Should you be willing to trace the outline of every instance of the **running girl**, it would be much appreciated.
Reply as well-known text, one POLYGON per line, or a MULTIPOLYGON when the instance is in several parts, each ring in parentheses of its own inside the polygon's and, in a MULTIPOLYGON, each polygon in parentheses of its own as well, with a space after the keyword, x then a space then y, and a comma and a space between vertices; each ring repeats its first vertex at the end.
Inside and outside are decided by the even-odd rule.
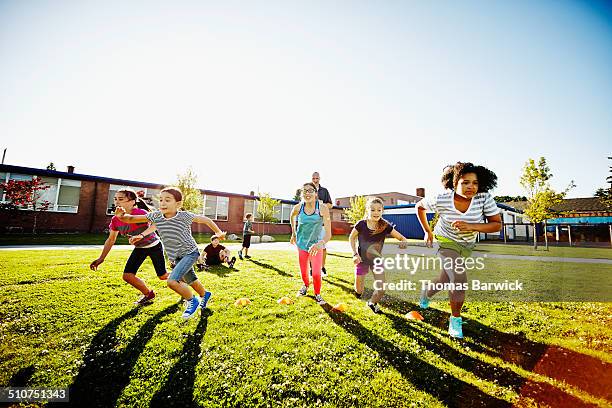
MULTIPOLYGON (((434 283, 467 283, 466 273, 462 267, 462 274, 455 270, 455 266, 465 265, 465 262, 457 263, 457 259, 470 257, 475 244, 478 233, 492 233, 501 230, 501 219, 497 205, 488 191, 497 185, 497 176, 487 168, 469 163, 458 162, 454 165, 445 167, 442 177, 442 184, 448 191, 421 200, 416 206, 418 219, 425 233, 426 246, 432 246, 434 235, 439 245, 438 255, 442 258, 443 271, 434 283), (440 216, 432 233, 426 217, 426 211, 434 211, 440 216)), ((463 338, 461 311, 465 298, 465 290, 450 290, 449 295, 452 314, 449 323, 449 333, 451 337, 463 338)), ((423 309, 429 307, 429 299, 438 291, 434 290, 423 290, 421 294, 420 305, 423 309)))
POLYGON ((299 265, 304 286, 297 293, 297 297, 306 295, 310 284, 309 277, 309 262, 311 264, 315 299, 320 306, 326 303, 320 295, 321 287, 322 250, 327 242, 331 239, 331 225, 329 209, 317 199, 316 186, 312 183, 304 183, 302 190, 303 201, 293 207, 291 214, 292 235, 290 242, 298 247, 299 265), (319 238, 324 230, 323 239, 319 238))
MULTIPOLYGON (((141 292, 142 296, 134 304, 142 305, 152 301, 155 296, 155 292, 147 286, 145 282, 135 275, 147 257, 151 259, 158 278, 164 280, 169 277, 166 271, 163 248, 162 244, 155 232, 151 231, 144 236, 136 245, 128 259, 123 272, 123 280, 141 292)), ((90 263, 90 269, 95 271, 103 262, 115 243, 119 234, 130 237, 134 235, 143 233, 149 226, 147 221, 134 224, 129 224, 121 221, 117 216, 113 216, 109 225, 109 235, 105 243, 99 258, 90 263)), ((115 207, 123 207, 128 214, 144 216, 150 210, 146 204, 138 198, 136 193, 130 189, 121 189, 115 193, 114 202, 115 207)))
MULTIPOLYGON (((145 215, 127 215, 124 209, 119 206, 116 210, 116 215, 123 221, 129 223, 136 223, 146 221, 152 222, 152 226, 143 233, 145 234, 156 227, 159 232, 170 262, 176 262, 168 278, 168 286, 186 300, 186 307, 182 317, 189 318, 195 314, 200 303, 200 299, 189 290, 189 286, 202 297, 201 307, 205 308, 212 294, 208 292, 197 278, 193 267, 199 256, 197 244, 191 233, 191 226, 193 222, 206 224, 213 230, 218 237, 224 238, 226 233, 221 231, 215 223, 207 217, 189 212, 180 210, 182 203, 182 192, 176 188, 170 187, 162 190, 160 194, 160 203, 159 210, 145 215)), ((142 240, 144 236, 134 236, 133 241, 142 240)))
MULTIPOLYGON (((355 295, 360 298, 364 291, 365 277, 373 267, 374 259, 380 256, 386 235, 390 235, 400 241, 400 248, 406 248, 408 241, 402 234, 395 230, 393 226, 382 218, 383 208, 383 201, 379 198, 369 198, 366 204, 366 215, 364 219, 357 222, 351 232, 349 239, 353 253, 353 261, 355 265, 355 295)), ((375 289, 370 300, 366 303, 374 313, 379 313, 380 309, 378 303, 382 298, 384 294, 384 289, 375 289)), ((375 288, 382 288, 385 281, 384 272, 376 273, 373 270, 375 282, 375 288)))

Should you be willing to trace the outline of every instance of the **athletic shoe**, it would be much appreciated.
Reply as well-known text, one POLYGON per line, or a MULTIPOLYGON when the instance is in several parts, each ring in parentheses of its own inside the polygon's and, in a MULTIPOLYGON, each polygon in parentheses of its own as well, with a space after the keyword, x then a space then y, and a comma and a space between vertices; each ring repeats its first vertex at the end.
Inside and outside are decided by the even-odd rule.
POLYGON ((250 259, 252 257, 248 255, 243 256, 247 259, 250 259))
POLYGON ((364 293, 359 293, 355 291, 354 292, 353 291, 354 295, 357 299, 361 299, 361 298, 363 294, 364 293))
POLYGON ((212 293, 209 291, 207 291, 203 297, 201 301, 200 306, 202 309, 207 308, 207 305, 209 301, 212 296, 212 293))
POLYGON ((229 268, 233 268, 236 261, 236 257, 232 257, 230 261, 228 262, 228 266, 229 268))
POLYGON ((244 259, 242 254, 242 250, 239 250, 238 253, 239 259, 242 260, 244 259))
POLYGON ((324 278, 328 276, 327 272, 325 268, 326 267, 322 267, 321 273, 321 277, 324 278))
POLYGON ((307 293, 308 287, 304 285, 297 293, 296 297, 305 296, 307 293))
POLYGON ((186 303, 186 307, 184 312, 181 318, 188 319, 194 316, 197 310, 200 303, 199 297, 194 295, 190 301, 189 299, 186 303))
POLYGON ((377 314, 381 312, 379 305, 375 303, 368 301, 367 304, 370 309, 375 313, 377 314))
POLYGON ((315 295, 315 301, 320 305, 325 305, 327 303, 322 297, 320 294, 316 294, 318 295, 315 295))
POLYGON ((151 289, 147 295, 143 295, 136 301, 133 303, 140 306, 150 303, 155 297, 156 296, 154 291, 152 290, 151 289))
POLYGON ((421 309, 427 309, 429 306, 430 300, 426 295, 424 292, 421 295, 419 302, 419 305, 421 309))
POLYGON ((204 264, 196 264, 197 270, 200 272, 206 269, 204 264))
POLYGON ((454 338, 459 338, 459 339, 463 338, 462 327, 462 319, 461 317, 457 317, 451 316, 449 322, 449 335, 454 338))

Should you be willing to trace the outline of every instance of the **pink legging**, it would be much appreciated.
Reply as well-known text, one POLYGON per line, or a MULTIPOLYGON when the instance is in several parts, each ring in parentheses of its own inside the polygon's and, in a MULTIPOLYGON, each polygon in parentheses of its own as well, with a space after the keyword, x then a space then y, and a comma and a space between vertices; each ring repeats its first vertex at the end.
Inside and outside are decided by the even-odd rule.
POLYGON ((315 256, 311 256, 308 251, 298 249, 299 261, 300 269, 303 282, 306 287, 309 287, 309 263, 311 264, 313 280, 314 290, 315 295, 320 294, 321 286, 321 271, 322 267, 323 251, 319 250, 315 256))

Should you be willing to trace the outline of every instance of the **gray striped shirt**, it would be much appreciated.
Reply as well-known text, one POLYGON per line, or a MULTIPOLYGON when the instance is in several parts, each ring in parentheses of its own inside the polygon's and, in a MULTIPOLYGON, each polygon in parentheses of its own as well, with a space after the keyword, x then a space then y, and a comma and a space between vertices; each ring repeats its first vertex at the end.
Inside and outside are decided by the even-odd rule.
POLYGON ((178 211, 176 215, 171 218, 165 218, 160 211, 154 211, 147 214, 147 219, 156 226, 167 254, 170 261, 175 261, 176 259, 198 250, 197 244, 192 235, 191 230, 191 225, 196 214, 186 211, 178 211))
POLYGON ((463 213, 456 209, 454 203, 454 191, 448 191, 440 194, 428 197, 424 199, 423 203, 426 210, 435 212, 439 214, 439 219, 434 229, 434 234, 442 236, 464 245, 469 245, 475 243, 478 232, 462 232, 457 230, 450 225, 454 221, 464 221, 470 223, 481 223, 485 221, 487 217, 495 215, 500 212, 491 194, 487 192, 483 193, 477 193, 473 198, 467 211, 463 213))

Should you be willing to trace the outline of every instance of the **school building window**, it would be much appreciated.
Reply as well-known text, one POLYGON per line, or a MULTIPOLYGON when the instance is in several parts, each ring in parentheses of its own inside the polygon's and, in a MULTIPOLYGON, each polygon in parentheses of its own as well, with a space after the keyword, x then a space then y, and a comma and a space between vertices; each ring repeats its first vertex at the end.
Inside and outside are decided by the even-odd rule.
POLYGON ((159 207, 159 199, 160 189, 154 189, 131 186, 123 185, 116 185, 110 184, 109 191, 107 203, 107 215, 113 215, 115 210, 114 201, 114 197, 116 192, 122 189, 130 189, 134 191, 152 210, 159 207))
MULTIPOLYGON (((40 196, 36 204, 43 204, 46 200, 50 204, 47 211, 77 213, 78 209, 80 193, 81 182, 77 180, 64 179, 60 178, 41 177, 42 182, 50 187, 48 189, 40 191, 40 196)), ((9 180, 24 181, 32 180, 33 176, 29 175, 13 173, 0 173, 0 180, 7 183, 9 180)), ((0 190, 1 201, 6 202, 4 191, 0 190)))
POLYGON ((229 197, 218 196, 204 195, 204 215, 214 220, 228 221, 229 203, 229 197))

